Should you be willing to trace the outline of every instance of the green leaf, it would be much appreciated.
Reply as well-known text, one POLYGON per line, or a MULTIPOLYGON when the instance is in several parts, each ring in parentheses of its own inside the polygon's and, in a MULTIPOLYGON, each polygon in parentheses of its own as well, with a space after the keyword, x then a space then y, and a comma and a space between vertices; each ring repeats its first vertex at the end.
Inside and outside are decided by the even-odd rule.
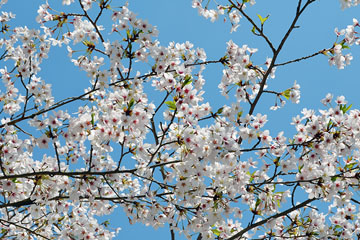
POLYGON ((106 222, 105 220, 102 224, 101 222, 101 225, 105 225, 103 226, 108 227, 110 223, 107 219, 106 222))
POLYGON ((129 103, 128 106, 129 109, 134 105, 135 101, 133 98, 132 98, 129 103))
POLYGON ((342 49, 350 49, 350 47, 344 43, 346 43, 347 42, 343 41, 339 44, 342 46, 342 49))
POLYGON ((185 76, 184 80, 187 81, 191 80, 192 76, 188 74, 188 75, 185 76))
POLYGON ((262 25, 263 25, 265 21, 269 18, 269 14, 267 17, 263 18, 261 15, 257 14, 258 18, 259 17, 261 24, 262 25))
POLYGON ((351 109, 352 105, 351 103, 346 109, 345 107, 345 112, 346 112, 351 109))
POLYGON ((216 113, 217 114, 221 114, 223 111, 223 107, 222 107, 218 109, 216 113))
POLYGON ((291 89, 288 89, 284 91, 280 94, 283 96, 288 100, 289 100, 291 91, 291 89))
POLYGON ((329 122, 327 126, 327 129, 330 129, 332 127, 333 123, 330 119, 329 122))
POLYGON ((356 164, 357 163, 352 163, 345 165, 345 169, 348 170, 352 170, 353 168, 356 164))
POLYGON ((344 114, 352 107, 352 104, 348 106, 345 105, 347 104, 343 105, 341 103, 340 107, 340 111, 341 109, 344 114))
POLYGON ((276 166, 279 166, 280 164, 280 157, 276 157, 273 161, 276 166))
POLYGON ((276 201, 277 202, 277 206, 280 207, 281 206, 281 202, 278 198, 276 201))
POLYGON ((168 101, 164 103, 169 107, 170 110, 176 110, 176 105, 175 101, 168 101))
POLYGON ((93 127, 95 124, 95 120, 94 119, 95 113, 92 113, 91 116, 91 123, 93 127))
POLYGON ((211 229, 211 231, 212 231, 214 235, 218 236, 222 233, 217 229, 211 229))
POLYGON ((252 183, 254 181, 255 177, 255 172, 251 173, 248 171, 245 173, 250 176, 249 182, 252 183))
POLYGON ((184 79, 184 83, 183 81, 182 86, 183 87, 191 83, 192 82, 191 78, 192 80, 192 76, 190 75, 186 75, 184 79))
POLYGON ((260 205, 261 201, 261 199, 259 197, 256 201, 255 207, 256 205, 256 207, 260 205))
POLYGON ((255 30, 256 30, 254 26, 251 31, 255 34, 255 30))
POLYGON ((86 46, 90 45, 91 43, 91 42, 87 40, 83 40, 82 43, 86 46))

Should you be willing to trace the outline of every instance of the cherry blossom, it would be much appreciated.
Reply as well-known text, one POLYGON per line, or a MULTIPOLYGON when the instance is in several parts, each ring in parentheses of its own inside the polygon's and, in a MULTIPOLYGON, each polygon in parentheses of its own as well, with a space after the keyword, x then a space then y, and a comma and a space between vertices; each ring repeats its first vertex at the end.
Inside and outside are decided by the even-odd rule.
MULTIPOLYGON (((156 27, 132 11, 128 3, 116 7, 114 1, 63 0, 61 4, 78 6, 74 8, 54 9, 48 2, 39 6, 36 19, 40 29, 30 29, 26 26, 13 28, 10 21, 16 16, 10 12, 2 12, 0 19, 2 26, 0 45, 2 51, 0 72, 3 85, 0 94, 1 107, 0 166, 0 222, 2 238, 18 239, 115 239, 121 236, 121 223, 101 222, 99 216, 111 215, 115 211, 124 211, 131 223, 138 222, 154 228, 168 227, 174 240, 176 231, 189 239, 309 239, 352 239, 360 234, 357 193, 359 184, 360 134, 360 111, 352 108, 344 96, 335 96, 329 93, 321 100, 324 110, 304 109, 292 119, 293 135, 268 129, 269 116, 258 111, 259 101, 265 93, 275 96, 275 104, 269 107, 274 110, 284 106, 286 101, 300 103, 300 79, 290 81, 290 85, 274 91, 272 83, 286 65, 321 55, 339 69, 344 69, 353 58, 347 49, 360 44, 357 19, 343 30, 335 29, 335 44, 310 55, 280 63, 278 57, 284 44, 304 12, 309 9, 314 0, 299 1, 295 20, 276 48, 264 31, 266 18, 259 17, 260 23, 249 15, 248 8, 256 8, 256 1, 210 1, 194 0, 189 3, 199 14, 212 22, 222 19, 230 26, 230 33, 240 29, 240 23, 245 22, 253 27, 252 34, 264 40, 272 55, 266 58, 258 57, 263 48, 255 48, 236 40, 228 40, 224 54, 215 60, 209 60, 204 49, 188 41, 163 44, 157 39, 159 32, 156 27), (66 51, 71 63, 86 75, 84 93, 60 100, 53 96, 54 88, 40 72, 54 47, 66 51), (217 109, 204 96, 207 83, 204 72, 214 64, 222 67, 222 77, 217 84, 221 94, 227 98, 228 103, 217 109), (95 18, 91 15, 96 9, 100 12, 95 18)), ((360 1, 340 0, 341 8, 357 6, 360 1)))

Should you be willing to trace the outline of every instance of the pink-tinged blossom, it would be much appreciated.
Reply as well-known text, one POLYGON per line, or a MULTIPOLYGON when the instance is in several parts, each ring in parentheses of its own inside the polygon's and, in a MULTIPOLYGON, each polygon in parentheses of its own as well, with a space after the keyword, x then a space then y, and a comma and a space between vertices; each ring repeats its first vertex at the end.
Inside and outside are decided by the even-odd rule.
POLYGON ((44 134, 45 135, 43 135, 39 138, 36 140, 37 144, 40 148, 48 148, 48 146, 51 140, 44 134))
MULTIPOLYGON (((47 3, 39 6, 37 20, 42 26, 42 31, 19 27, 12 30, 0 40, 0 44, 7 52, 3 59, 14 65, 0 69, 3 86, 0 98, 3 105, 2 132, 0 139, 1 178, 0 191, 3 198, 4 221, 1 226, 7 236, 22 239, 29 237, 52 239, 114 239, 119 229, 107 228, 108 222, 100 223, 97 216, 110 215, 117 206, 123 209, 131 223, 139 222, 155 228, 170 225, 171 229, 189 238, 200 233, 203 239, 230 238, 244 229, 243 221, 250 213, 255 221, 248 226, 269 218, 265 223, 244 234, 241 238, 301 238, 305 233, 322 239, 335 238, 352 239, 360 233, 358 208, 351 202, 357 197, 353 192, 358 183, 360 128, 360 110, 349 109, 344 96, 335 98, 329 93, 322 101, 326 108, 318 111, 303 108, 301 114, 292 118, 293 137, 281 132, 272 136, 267 128, 270 117, 258 111, 256 100, 271 85, 276 69, 271 63, 276 57, 266 58, 265 64, 258 65, 255 54, 257 50, 230 40, 222 57, 208 62, 206 52, 191 42, 170 42, 166 47, 154 38, 159 34, 157 28, 131 11, 127 3, 119 8, 97 5, 93 0, 80 0, 85 13, 71 14, 55 10, 47 3), (66 45, 66 50, 75 66, 85 72, 87 86, 83 94, 56 102, 52 94, 52 86, 38 75, 42 61, 50 55, 51 47, 66 45), (210 63, 222 64, 223 75, 219 86, 221 93, 229 98, 229 102, 220 108, 205 101, 205 69, 210 63), (330 211, 324 213, 311 205, 285 213, 287 200, 295 208, 298 191, 307 199, 327 203, 330 211), (103 7, 100 12, 110 11, 111 27, 107 32, 100 24, 101 18, 95 20, 86 11, 99 6, 103 7), (75 101, 77 110, 69 112, 58 110, 75 101), (38 149, 50 149, 42 157, 37 154, 38 149), (35 133, 40 131, 43 135, 37 138, 35 133), (137 67, 142 71, 134 72, 137 67)), ((193 0, 192 5, 204 17, 216 22, 223 14, 234 32, 238 27, 243 11, 256 1, 248 1, 238 5, 221 5, 212 1, 193 0)), ((352 24, 341 30, 335 29, 337 40, 333 47, 322 53, 329 55, 329 63, 342 69, 352 61, 351 55, 344 53, 348 46, 359 44, 358 22, 355 18, 352 24)), ((273 108, 282 107, 287 99, 297 104, 300 99, 300 85, 296 83, 282 92, 268 91, 279 100, 273 108)), ((14 16, 10 13, 1 13, 0 22, 7 24, 14 16)), ((343 8, 358 5, 359 1, 341 1, 343 8)), ((70 5, 73 0, 62 0, 63 4, 70 5)))

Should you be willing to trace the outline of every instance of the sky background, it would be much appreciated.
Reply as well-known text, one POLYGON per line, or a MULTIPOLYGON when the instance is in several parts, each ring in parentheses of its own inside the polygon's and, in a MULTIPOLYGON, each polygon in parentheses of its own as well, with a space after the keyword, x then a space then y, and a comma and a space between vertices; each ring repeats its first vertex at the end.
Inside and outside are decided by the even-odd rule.
MULTIPOLYGON (((328 92, 332 93, 336 96, 344 95, 353 108, 360 108, 359 80, 360 60, 360 46, 354 46, 350 50, 354 58, 350 65, 341 70, 329 66, 327 57, 320 55, 312 59, 278 68, 276 72, 276 78, 269 81, 269 90, 282 91, 292 86, 295 79, 301 87, 301 98, 300 103, 296 105, 289 102, 281 109, 275 112, 268 110, 275 100, 273 95, 265 95, 261 100, 256 111, 268 114, 269 121, 266 126, 274 136, 280 131, 284 131, 288 137, 295 131, 290 124, 292 117, 300 113, 303 108, 308 108, 317 110, 323 107, 320 101, 328 92)), ((217 60, 224 56, 227 41, 231 39, 240 46, 244 44, 259 50, 252 59, 253 63, 257 65, 262 65, 267 57, 272 55, 264 40, 251 34, 251 27, 243 17, 240 22, 240 26, 236 32, 230 34, 230 23, 220 20, 214 23, 199 16, 196 10, 191 8, 191 0, 130 0, 129 9, 137 14, 140 18, 148 20, 150 24, 156 25, 160 33, 158 38, 162 45, 166 46, 172 41, 181 43, 187 41, 193 42, 195 48, 200 47, 206 51, 208 60, 217 60)), ((331 47, 336 39, 334 32, 335 27, 342 29, 351 24, 354 17, 360 20, 360 7, 341 10, 339 0, 321 0, 312 4, 303 15, 297 25, 301 27, 294 30, 284 47, 278 59, 278 63, 312 54, 322 49, 331 47)), ((41 66, 42 70, 38 75, 53 85, 53 93, 56 100, 78 95, 83 89, 89 85, 85 74, 81 72, 68 60, 66 48, 52 48, 49 57, 41 66)), ((264 16, 271 14, 265 25, 265 32, 276 47, 290 24, 295 13, 297 1, 293 0, 257 0, 257 4, 246 10, 253 19, 258 21, 256 14, 264 16)), ((170 239, 167 227, 155 231, 140 224, 130 225, 119 207, 111 218, 114 226, 120 226, 122 230, 117 239, 170 239)), ((44 2, 39 0, 26 1, 22 0, 11 0, 3 7, 1 11, 11 11, 16 14, 16 20, 12 21, 12 26, 22 26, 26 25, 30 28, 38 28, 35 18, 37 14, 38 5, 44 2)), ((220 82, 222 75, 222 66, 209 65, 203 76, 207 81, 204 98, 211 103, 214 110, 226 103, 226 99, 222 97, 217 86, 220 82)), ((126 1, 118 0, 113 0, 111 5, 120 6, 126 1)), ((149 99, 156 101, 156 97, 152 92, 148 92, 149 99)), ((48 0, 51 6, 60 0, 48 0)), ((61 10, 61 4, 57 4, 57 10, 61 10)))

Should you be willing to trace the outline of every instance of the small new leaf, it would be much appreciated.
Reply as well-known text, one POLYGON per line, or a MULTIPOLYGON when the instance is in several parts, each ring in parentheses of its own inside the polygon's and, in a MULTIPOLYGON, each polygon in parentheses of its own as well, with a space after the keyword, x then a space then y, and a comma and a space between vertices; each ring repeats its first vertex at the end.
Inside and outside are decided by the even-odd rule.
POLYGON ((95 50, 95 44, 93 42, 86 40, 84 40, 83 43, 87 48, 88 46, 88 48, 91 52, 94 48, 95 50))
POLYGON ((352 106, 352 104, 348 106, 345 105, 347 104, 343 105, 341 103, 340 108, 340 110, 345 114, 349 109, 350 111, 350 109, 352 106))
MULTIPOLYGON (((273 161, 276 166, 279 166, 280 164, 280 157, 276 157, 273 161)), ((275 188, 274 187, 274 189, 275 189, 275 188)))
POLYGON ((211 229, 211 231, 212 231, 214 235, 218 236, 222 233, 217 229, 211 229))
POLYGON ((348 170, 352 170, 353 168, 356 164, 357 163, 352 163, 345 165, 345 169, 348 170))
POLYGON ((256 32, 255 33, 256 29, 255 26, 254 26, 251 31, 255 34, 256 32))
POLYGON ((289 100, 291 91, 291 89, 288 89, 284 91, 280 94, 283 96, 288 100, 289 100))
POLYGON ((93 127, 95 124, 95 119, 94 121, 95 113, 92 113, 91 116, 91 123, 93 127))
POLYGON ((183 87, 191 83, 192 82, 191 78, 192 79, 191 75, 186 75, 184 79, 184 83, 183 81, 182 86, 183 87))
POLYGON ((218 109, 216 113, 217 114, 221 114, 223 111, 223 107, 222 107, 218 109))
POLYGON ((133 106, 135 102, 136 101, 132 98, 129 103, 128 106, 128 107, 130 110, 132 106, 133 106))
POLYGON ((102 224, 101 222, 101 225, 105 225, 103 226, 108 227, 110 223, 107 219, 106 222, 105 220, 102 224))
POLYGON ((168 101, 164 103, 169 107, 170 110, 176 110, 176 105, 174 101, 168 101))
POLYGON ((344 41, 340 42, 340 44, 342 47, 342 49, 350 49, 350 47, 344 43, 347 43, 343 40, 344 41))
POLYGON ((261 15, 257 14, 257 15, 260 20, 262 26, 269 17, 269 14, 267 17, 263 18, 261 15))
POLYGON ((255 207, 256 205, 256 207, 260 205, 261 201, 262 202, 260 198, 259 197, 256 201, 255 207))

